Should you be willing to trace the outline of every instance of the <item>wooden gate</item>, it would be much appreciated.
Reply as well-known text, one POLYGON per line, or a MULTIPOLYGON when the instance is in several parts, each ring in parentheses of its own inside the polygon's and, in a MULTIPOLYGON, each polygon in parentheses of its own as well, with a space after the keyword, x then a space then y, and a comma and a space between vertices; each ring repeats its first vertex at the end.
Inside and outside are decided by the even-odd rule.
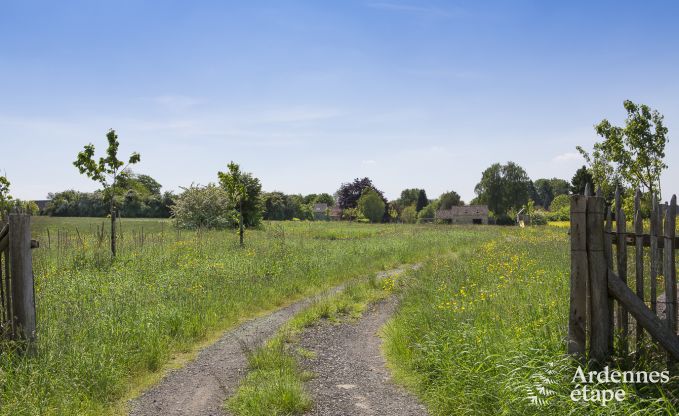
POLYGON ((625 358, 630 354, 630 339, 634 338, 634 346, 636 353, 641 350, 646 332, 667 352, 670 359, 679 360, 679 338, 677 334, 677 292, 675 251, 679 246, 679 240, 676 236, 677 203, 674 195, 669 204, 660 204, 653 200, 646 234, 640 208, 640 191, 635 193, 635 211, 633 231, 627 232, 625 214, 622 208, 620 193, 616 191, 614 207, 608 207, 599 189, 596 196, 591 196, 588 186, 584 195, 571 196, 571 251, 570 310, 568 334, 568 352, 601 363, 606 362, 614 352, 625 358), (628 286, 628 246, 634 246, 633 274, 635 292, 628 286), (649 282, 644 281, 644 270, 648 270, 649 282), (664 297, 657 298, 659 291, 664 291, 664 297), (634 325, 630 326, 629 315, 634 319, 634 325), (614 349, 616 334, 618 340, 616 352, 614 349), (614 231, 612 219, 614 214, 616 226, 614 231), (664 287, 657 288, 661 280, 664 287), (647 286, 650 293, 644 293, 647 286))
POLYGON ((30 228, 31 216, 23 214, 10 214, 8 222, 0 225, 0 336, 7 339, 31 341, 35 339, 36 331, 36 314, 35 307, 31 249, 38 246, 37 242, 31 239, 30 228))

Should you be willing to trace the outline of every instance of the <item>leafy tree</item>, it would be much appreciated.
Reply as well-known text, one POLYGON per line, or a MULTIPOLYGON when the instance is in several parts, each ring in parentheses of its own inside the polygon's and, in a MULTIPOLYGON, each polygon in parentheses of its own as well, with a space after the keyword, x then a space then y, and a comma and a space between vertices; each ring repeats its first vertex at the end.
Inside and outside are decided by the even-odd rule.
POLYGON ((308 205, 309 204, 313 204, 316 199, 319 196, 316 194, 308 194, 303 197, 303 203, 308 205))
POLYGON ((551 206, 549 207, 550 211, 558 211, 564 209, 570 209, 570 198, 566 195, 560 195, 553 199, 551 206))
POLYGON ((401 213, 401 221, 405 223, 411 224, 416 222, 417 218, 417 212, 414 205, 410 205, 410 206, 405 207, 401 213))
POLYGON ((505 216, 510 209, 518 210, 528 202, 530 186, 531 182, 523 168, 513 162, 508 162, 505 166, 498 163, 492 165, 483 172, 481 180, 475 187, 475 191, 477 195, 476 202, 482 204, 487 204, 489 208, 495 215, 500 217, 505 216))
POLYGON ((584 195, 586 185, 589 184, 592 190, 593 188, 593 178, 586 166, 583 166, 579 169, 578 169, 571 180, 570 188, 570 192, 575 195, 584 195))
POLYGON ((423 208, 429 204, 428 197, 427 199, 426 193, 422 188, 418 193, 418 195, 416 205, 416 211, 419 213, 423 208))
POLYGON ((454 206, 463 206, 464 202, 458 193, 454 191, 450 191, 442 194, 439 198, 438 208, 444 210, 448 210, 454 206))
POLYGON ((382 200, 386 207, 387 201, 382 192, 375 187, 369 178, 366 177, 361 179, 356 178, 353 182, 347 183, 342 183, 336 194, 338 207, 342 209, 351 208, 356 208, 358 205, 358 201, 362 194, 365 188, 370 188, 374 190, 382 200))
POLYGON ((202 187, 192 185, 187 188, 183 188, 184 191, 176 197, 175 204, 171 207, 174 220, 177 227, 187 229, 198 229, 202 228, 211 229, 223 229, 231 227, 235 224, 237 215, 235 211, 230 208, 230 201, 228 193, 223 189, 213 184, 202 187))
POLYGON ((417 204, 421 189, 417 188, 410 188, 402 190, 400 197, 398 201, 399 205, 404 208, 408 206, 417 204))
POLYGON ((286 212, 286 196, 281 192, 274 191, 262 195, 263 210, 264 208, 263 216, 265 220, 279 220, 292 219, 287 217, 286 212))
POLYGON ((358 201, 358 211, 372 222, 380 222, 384 216, 385 210, 385 203, 382 197, 373 189, 367 186, 358 201))
POLYGON ((614 188, 616 178, 623 184, 633 189, 640 188, 650 202, 650 195, 657 195, 659 200, 661 196, 660 178, 662 171, 668 167, 664 162, 667 130, 663 123, 664 117, 657 111, 650 108, 646 105, 638 105, 629 100, 625 100, 623 105, 628 114, 624 127, 613 126, 606 118, 594 127, 598 135, 602 137, 603 141, 595 143, 593 151, 591 155, 578 146, 577 148, 589 164, 595 183, 603 188, 614 188))
POLYGON ((569 193, 569 183, 562 179, 555 178, 547 179, 544 178, 534 181, 535 194, 532 198, 536 203, 546 209, 549 207, 554 197, 569 193))
POLYGON ((333 196, 327 193, 321 193, 315 198, 314 203, 325 203, 330 207, 334 206, 335 202, 333 196))
POLYGON ((432 205, 434 204, 430 204, 426 206, 417 214, 418 220, 419 221, 421 221, 427 219, 431 219, 435 218, 435 207, 432 205))
POLYGON ((232 161, 228 165, 228 172, 218 172, 219 181, 222 188, 226 190, 229 196, 230 206, 236 210, 239 216, 238 221, 240 246, 244 245, 244 226, 255 226, 259 224, 262 217, 261 198, 261 184, 259 179, 253 177, 252 174, 241 172, 239 165, 232 161))
MULTIPOLYGON (((107 134, 108 147, 106 151, 106 157, 99 158, 98 162, 94 159, 95 148, 93 144, 85 145, 83 151, 78 153, 77 158, 73 163, 78 169, 81 174, 84 174, 93 180, 101 184, 109 204, 111 220, 111 251, 114 258, 116 254, 116 216, 115 196, 120 178, 124 178, 128 175, 125 167, 125 162, 119 160, 117 155, 119 146, 118 137, 114 129, 110 129, 107 134)), ((134 151, 129 158, 127 166, 140 162, 140 155, 134 151)))

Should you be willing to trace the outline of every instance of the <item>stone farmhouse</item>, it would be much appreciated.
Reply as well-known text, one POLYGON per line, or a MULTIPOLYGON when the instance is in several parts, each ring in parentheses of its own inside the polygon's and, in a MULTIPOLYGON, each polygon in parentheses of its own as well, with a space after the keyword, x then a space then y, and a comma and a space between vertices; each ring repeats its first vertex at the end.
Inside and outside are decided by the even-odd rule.
POLYGON ((487 205, 470 205, 468 206, 454 206, 447 210, 438 210, 435 215, 436 220, 442 220, 448 223, 457 224, 488 224, 489 212, 487 205))

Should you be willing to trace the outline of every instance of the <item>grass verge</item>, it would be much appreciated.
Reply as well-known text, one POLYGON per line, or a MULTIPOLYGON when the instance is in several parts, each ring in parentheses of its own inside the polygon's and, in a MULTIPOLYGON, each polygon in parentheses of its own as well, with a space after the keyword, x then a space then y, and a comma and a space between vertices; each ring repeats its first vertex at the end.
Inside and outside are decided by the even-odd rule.
POLYGON ((304 389, 304 382, 314 376, 300 369, 297 356, 311 356, 312 352, 294 347, 296 339, 303 330, 321 319, 337 322, 360 317, 367 305, 390 295, 394 291, 397 274, 380 279, 375 276, 367 280, 349 283, 342 291, 320 299, 304 310, 296 315, 281 328, 277 335, 248 355, 249 372, 237 391, 226 403, 227 408, 238 416, 301 415, 313 405, 311 399, 304 389))
MULTIPOLYGON (((385 328, 385 354, 398 380, 410 387, 423 401, 432 415, 654 415, 677 414, 676 385, 628 384, 587 385, 591 389, 621 389, 625 391, 625 401, 612 403, 573 401, 570 396, 577 384, 572 382, 578 365, 565 355, 569 296, 569 248, 566 230, 550 227, 534 227, 523 229, 503 229, 497 237, 472 250, 463 251, 458 257, 438 257, 426 263, 408 282, 399 311, 385 328)), ((660 370, 652 362, 644 370, 660 370)))

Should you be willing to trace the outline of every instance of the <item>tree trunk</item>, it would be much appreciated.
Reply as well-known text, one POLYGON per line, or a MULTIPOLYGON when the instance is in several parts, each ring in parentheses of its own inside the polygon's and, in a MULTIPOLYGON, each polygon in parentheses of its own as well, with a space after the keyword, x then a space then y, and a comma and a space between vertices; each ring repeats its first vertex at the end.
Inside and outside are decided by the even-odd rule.
POLYGON ((116 216, 113 198, 111 198, 110 210, 111 220, 111 248, 112 256, 115 257, 116 255, 116 216))
POLYGON ((244 226, 243 222, 242 203, 242 198, 239 203, 239 229, 240 247, 244 246, 244 226))

